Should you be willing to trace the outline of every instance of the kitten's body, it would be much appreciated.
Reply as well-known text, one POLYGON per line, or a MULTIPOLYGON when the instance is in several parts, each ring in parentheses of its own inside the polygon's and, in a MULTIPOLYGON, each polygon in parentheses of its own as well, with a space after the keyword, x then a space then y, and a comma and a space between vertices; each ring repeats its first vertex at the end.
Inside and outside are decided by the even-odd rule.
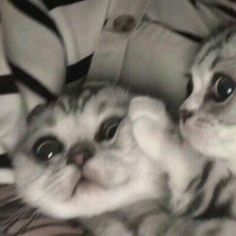
MULTIPOLYGON (((202 178, 192 176, 187 189, 191 189, 193 194, 190 198, 190 207, 187 211, 188 216, 190 212, 191 217, 203 219, 217 217, 222 220, 217 223, 224 224, 225 216, 234 220, 236 215, 236 189, 235 185, 236 167, 235 154, 236 156, 236 121, 235 104, 236 72, 235 68, 236 58, 236 28, 234 26, 218 34, 204 44, 193 63, 190 73, 192 85, 188 86, 189 90, 188 94, 189 96, 181 107, 181 116, 180 129, 186 143, 190 144, 194 149, 203 155, 201 159, 205 160, 205 165, 202 165, 202 178)), ((157 122, 152 118, 154 111, 150 113, 149 119, 143 120, 141 124, 137 124, 137 132, 136 137, 140 146, 151 156, 157 156, 157 152, 155 146, 155 139, 156 133, 154 127, 158 126, 157 122), (140 138, 143 133, 147 133, 145 137, 140 138), (145 142, 148 136, 150 138, 149 142, 145 142)), ((182 192, 183 200, 179 202, 185 206, 184 196, 187 194, 182 192)), ((176 173, 176 178, 180 178, 181 172, 176 173)), ((176 194, 178 189, 172 188, 176 194)), ((196 164, 193 159, 192 166, 196 164)), ((173 209, 178 211, 179 207, 173 209)), ((233 230, 230 234, 234 235, 233 230)), ((185 211, 185 207, 181 208, 185 211)), ((235 221, 231 221, 235 225, 235 221)), ((212 235, 217 235, 216 232, 212 235)))
MULTIPOLYGON (((236 60, 236 29, 234 25, 223 31, 218 34, 203 45, 195 59, 190 70, 190 81, 192 85, 187 98, 181 107, 182 113, 182 118, 180 124, 181 132, 186 142, 190 144, 193 148, 204 155, 209 157, 223 168, 228 168, 234 177, 236 176, 236 124, 236 98, 235 94, 236 82, 236 72, 235 68, 236 60)), ((235 202, 231 210, 235 213, 235 202)), ((232 191, 228 185, 228 192, 232 191)), ((232 202, 236 201, 234 197, 232 202)))
POLYGON ((140 101, 136 98, 135 110, 132 115, 133 125, 133 130, 135 138, 142 150, 156 161, 157 165, 168 177, 168 185, 170 192, 169 210, 177 215, 186 215, 193 218, 212 217, 236 217, 236 186, 235 177, 228 166, 211 158, 202 155, 194 150, 179 137, 178 133, 172 130, 169 125, 164 124, 159 120, 166 120, 163 115, 164 109, 160 109, 159 102, 148 98, 141 98, 140 101))
MULTIPOLYGON (((233 222, 227 221, 219 226, 221 220, 205 221, 191 220, 196 212, 194 211, 182 218, 177 214, 183 214, 190 209, 197 193, 194 189, 194 183, 186 192, 189 182, 195 178, 196 182, 202 178, 199 174, 204 160, 200 158, 194 158, 193 153, 180 145, 178 138, 172 134, 173 126, 161 102, 144 97, 131 99, 129 95, 119 88, 106 88, 93 95, 85 90, 79 98, 64 98, 43 112, 30 126, 25 136, 20 143, 14 154, 14 163, 16 171, 16 181, 19 193, 25 201, 48 215, 63 219, 79 218, 93 234, 101 236, 111 235, 115 236, 122 235, 154 236, 155 235, 180 236, 184 234, 204 236, 220 228, 219 235, 231 236, 236 229, 233 222), (103 130, 107 125, 107 119, 113 117, 123 117, 111 138, 103 130), (48 149, 40 149, 52 141, 54 155, 48 155, 46 161, 44 156, 48 149), (84 163, 84 159, 87 152, 94 153, 84 163), (149 133, 151 127, 151 136, 149 133)), ((196 190, 206 191, 209 181, 196 190)), ((226 169, 221 171, 220 178, 224 178, 228 173, 226 169)), ((207 199, 214 193, 213 188, 209 195, 207 199)), ((213 175, 209 180, 215 180, 213 175)), ((213 169, 217 172, 217 168, 213 169)))
MULTIPOLYGON (((119 211, 119 215, 127 219, 130 212, 125 208, 137 202, 160 198, 158 189, 161 184, 160 172, 157 171, 152 159, 146 157, 138 147, 132 135, 130 120, 127 114, 131 96, 119 88, 107 88, 96 93, 86 90, 78 97, 63 97, 55 104, 44 110, 32 121, 24 137, 13 154, 18 191, 25 201, 48 215, 62 219, 81 218, 85 225, 91 225, 90 230, 94 232, 101 228, 102 219, 109 219, 109 222, 115 222, 95 234, 104 236, 107 229, 110 236, 111 227, 117 229, 117 235, 124 231, 119 219, 113 220, 113 217, 101 216, 97 226, 97 220, 92 218, 107 212, 119 211), (33 151, 36 144, 39 149, 44 143, 38 145, 37 143, 46 137, 49 142, 59 140, 63 145, 63 151, 55 155, 52 159, 44 161, 37 157, 33 151), (106 133, 100 131, 106 126, 106 122, 112 117, 119 117, 123 119, 112 139, 105 140, 101 139, 106 133), (81 167, 81 155, 80 150, 85 153, 85 149, 94 153, 81 167)), ((132 211, 133 216, 129 221, 135 222, 134 218, 139 216, 145 212, 135 213, 136 206, 132 211)))

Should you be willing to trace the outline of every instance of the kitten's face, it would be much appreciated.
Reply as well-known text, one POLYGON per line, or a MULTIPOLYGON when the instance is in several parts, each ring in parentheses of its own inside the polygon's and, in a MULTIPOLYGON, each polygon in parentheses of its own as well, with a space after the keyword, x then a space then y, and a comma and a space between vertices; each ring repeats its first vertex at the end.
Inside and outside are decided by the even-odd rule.
POLYGON ((236 96, 235 92, 236 82, 236 31, 231 29, 231 30, 220 34, 205 45, 201 50, 195 60, 191 69, 188 89, 189 97, 186 99, 181 108, 181 121, 180 123, 181 131, 185 139, 195 148, 202 153, 217 158, 226 159, 235 158, 236 150, 236 96))
POLYGON ((145 165, 149 168, 145 156, 141 155, 138 151, 130 130, 130 121, 125 116, 127 112, 130 100, 130 96, 122 90, 117 88, 106 88, 93 95, 88 91, 84 91, 79 99, 73 99, 63 98, 55 104, 44 111, 32 124, 25 138, 20 143, 14 155, 14 161, 16 172, 16 182, 19 193, 27 202, 36 207, 47 214, 58 217, 69 218, 97 214, 110 208, 117 207, 123 202, 127 201, 125 194, 127 190, 138 188, 140 175, 145 172, 145 165))

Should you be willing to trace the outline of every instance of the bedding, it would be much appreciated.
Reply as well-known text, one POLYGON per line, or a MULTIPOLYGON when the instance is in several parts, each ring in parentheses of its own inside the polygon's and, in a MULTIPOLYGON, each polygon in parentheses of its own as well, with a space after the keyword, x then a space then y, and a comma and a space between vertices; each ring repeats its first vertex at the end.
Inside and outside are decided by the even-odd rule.
POLYGON ((204 40, 218 28, 235 22, 236 16, 236 4, 229 0, 124 0, 60 0, 56 1, 44 0, 0 0, 1 19, 0 28, 0 180, 0 231, 5 235, 69 235, 88 234, 75 222, 62 222, 47 218, 39 214, 34 214, 32 209, 23 208, 23 203, 16 198, 14 187, 14 177, 8 152, 13 146, 24 128, 27 113, 39 103, 52 101, 59 95, 65 86, 78 86, 87 78, 95 80, 100 79, 105 79, 126 84, 135 91, 146 93, 163 98, 167 103, 170 111, 176 116, 178 108, 185 96, 186 81, 184 74, 190 63, 192 56, 204 40))

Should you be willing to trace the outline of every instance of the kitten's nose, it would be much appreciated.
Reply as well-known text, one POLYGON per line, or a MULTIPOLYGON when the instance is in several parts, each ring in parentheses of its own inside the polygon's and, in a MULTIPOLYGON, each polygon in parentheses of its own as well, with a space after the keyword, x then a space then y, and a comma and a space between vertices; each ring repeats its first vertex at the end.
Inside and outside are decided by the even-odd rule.
POLYGON ((193 111, 189 111, 189 110, 184 109, 180 111, 180 117, 184 124, 189 118, 191 118, 194 114, 194 112, 193 111))
POLYGON ((86 146, 75 145, 72 149, 71 149, 68 160, 68 164, 74 164, 79 167, 83 167, 87 161, 93 157, 94 153, 94 149, 90 147, 86 146))

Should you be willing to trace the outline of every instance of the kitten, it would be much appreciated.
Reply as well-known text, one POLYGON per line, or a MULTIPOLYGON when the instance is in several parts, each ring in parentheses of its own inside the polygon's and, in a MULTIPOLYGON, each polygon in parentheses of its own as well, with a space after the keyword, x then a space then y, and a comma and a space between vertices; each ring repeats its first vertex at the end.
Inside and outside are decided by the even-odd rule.
MULTIPOLYGON (((183 214, 183 209, 191 209, 191 200, 196 192, 191 191, 197 181, 190 187, 191 177, 200 180, 196 177, 199 172, 201 161, 196 162, 194 168, 185 160, 189 150, 180 148, 179 144, 172 136, 173 126, 161 102, 143 97, 132 98, 128 93, 119 88, 110 87, 95 91, 85 89, 78 97, 68 96, 63 97, 49 107, 37 109, 36 116, 31 116, 29 127, 13 154, 13 161, 15 169, 18 192, 24 201, 50 216, 63 219, 79 218, 82 223, 95 235, 99 236, 118 235, 137 236, 171 235, 180 236, 184 234, 193 235, 208 235, 212 232, 220 229, 219 235, 231 235, 236 229, 234 222, 228 220, 223 224, 221 220, 203 221, 193 220, 189 217, 178 217, 174 214, 180 208, 183 214), (154 156, 150 153, 153 149, 151 139, 153 135, 147 136, 145 128, 153 124, 155 144, 154 156), (186 186, 190 189, 185 194, 186 186), (145 151, 145 143, 149 145, 145 151), (144 126, 137 129, 140 124, 144 126), (142 124, 143 120, 147 123, 142 124)), ((222 169, 221 176, 226 176, 228 172, 222 169)))
POLYGON ((145 199, 155 199, 159 193, 156 186, 157 176, 152 160, 143 155, 132 136, 130 120, 126 117, 131 97, 128 93, 121 89, 111 87, 97 91, 86 89, 78 97, 68 96, 63 97, 55 103, 44 109, 36 109, 36 116, 31 116, 31 122, 26 133, 13 154, 13 159, 16 175, 16 183, 19 194, 26 202, 48 215, 53 217, 65 219, 91 217, 99 215, 104 212, 113 211, 145 199))
MULTIPOLYGON (((215 36, 207 42, 201 49, 193 63, 190 74, 190 80, 188 86, 188 97, 181 108, 180 130, 185 141, 202 154, 202 158, 206 159, 202 172, 202 178, 200 186, 198 178, 194 178, 188 183, 191 188, 195 185, 196 194, 192 199, 192 210, 194 218, 225 217, 235 219, 236 208, 235 203, 236 198, 235 193, 235 175, 236 167, 234 157, 236 150, 235 146, 236 142, 235 136, 236 132, 235 125, 236 118, 235 107, 235 71, 234 64, 236 60, 236 28, 234 26, 215 36), (204 191, 199 191, 199 186, 202 188, 205 184, 204 191), (223 177, 222 172, 229 173, 223 177)), ((155 129, 157 122, 153 119, 154 110, 150 109, 149 115, 152 119, 152 125, 150 119, 137 122, 135 130, 137 139, 140 146, 151 156, 157 157, 155 142, 155 129), (145 138, 140 138, 140 133, 145 134, 145 138), (144 140, 149 140, 145 144, 144 140)), ((179 171, 176 177, 181 176, 179 171)), ((192 166, 196 165, 193 162, 192 166)))
MULTIPOLYGON (((157 224, 156 230, 165 229, 161 235, 171 236, 178 235, 234 235, 236 224, 234 220, 236 216, 235 206, 236 194, 236 183, 235 178, 227 167, 217 162, 215 162, 195 152, 185 143, 183 143, 177 132, 170 127, 174 127, 169 124, 169 119, 166 119, 167 114, 162 103, 147 97, 140 97, 132 100, 130 115, 132 122, 132 130, 136 141, 143 152, 154 160, 161 171, 166 174, 168 180, 167 184, 169 191, 168 201, 163 202, 169 211, 169 216, 160 214, 163 223, 157 224)), ((160 198, 158 203, 161 204, 160 198)))
POLYGON ((206 157, 192 150, 190 146, 183 142, 179 136, 178 131, 168 128, 170 127, 163 119, 165 112, 161 107, 157 101, 149 98, 140 98, 140 102, 136 97, 136 103, 132 113, 132 129, 135 138, 139 146, 148 156, 153 158, 158 164, 162 171, 168 175, 168 185, 170 192, 169 200, 171 211, 178 215, 187 215, 196 218, 209 217, 209 214, 224 217, 236 217, 235 206, 235 202, 234 197, 236 193, 236 184, 235 179, 228 167, 206 157), (225 205, 225 212, 220 212, 217 210, 225 205))
POLYGON ((209 156, 216 160, 221 161, 231 169, 234 174, 236 173, 236 161, 235 157, 236 153, 236 98, 235 94, 236 80, 236 71, 235 67, 236 61, 236 27, 234 26, 220 33, 205 43, 193 62, 189 75, 190 75, 188 97, 183 104, 181 108, 181 118, 180 126, 182 134, 186 141, 190 143, 194 148, 205 155, 209 156))

